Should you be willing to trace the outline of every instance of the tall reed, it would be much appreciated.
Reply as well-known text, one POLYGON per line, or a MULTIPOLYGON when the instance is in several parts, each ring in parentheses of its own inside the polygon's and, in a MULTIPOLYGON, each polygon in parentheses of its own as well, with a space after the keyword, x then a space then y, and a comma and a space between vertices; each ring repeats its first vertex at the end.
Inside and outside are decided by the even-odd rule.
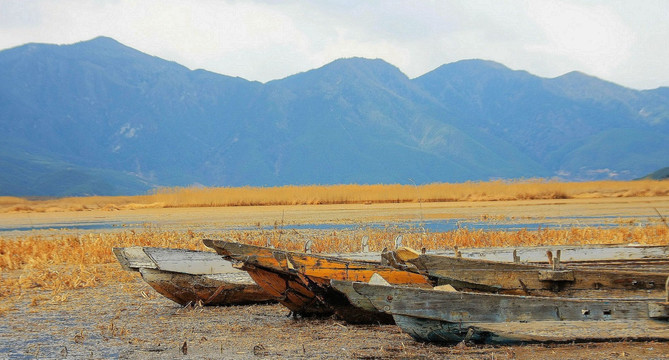
POLYGON ((0 197, 0 212, 32 211, 39 212, 62 211, 83 211, 97 209, 107 210, 176 207, 206 207, 229 206, 270 205, 303 205, 326 204, 429 202, 475 201, 550 199, 587 198, 669 196, 669 181, 657 181, 653 180, 631 181, 561 182, 538 179, 525 180, 452 183, 437 183, 417 186, 392 184, 386 185, 355 185, 256 187, 216 187, 212 188, 188 187, 159 188, 146 195, 106 197, 102 196, 84 197, 73 197, 57 199, 33 200, 11 197, 0 197))

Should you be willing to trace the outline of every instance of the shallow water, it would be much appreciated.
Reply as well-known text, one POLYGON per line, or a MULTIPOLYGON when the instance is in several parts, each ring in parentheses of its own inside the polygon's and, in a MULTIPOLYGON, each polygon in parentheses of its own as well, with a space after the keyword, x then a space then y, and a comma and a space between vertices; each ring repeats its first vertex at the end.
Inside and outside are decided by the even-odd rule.
MULTIPOLYGON (((388 223, 369 223, 362 226, 358 224, 310 224, 284 225, 283 229, 307 230, 311 229, 320 230, 353 230, 361 228, 386 229, 390 228, 409 231, 446 232, 463 228, 471 230, 512 231, 524 230, 534 231, 547 228, 568 228, 581 227, 614 228, 619 227, 623 223, 627 226, 645 226, 654 223, 648 219, 638 219, 634 217, 611 217, 562 217, 544 218, 536 220, 529 219, 521 220, 490 220, 452 219, 417 221, 408 221, 388 223)), ((275 227, 267 226, 262 228, 254 227, 235 227, 219 230, 249 230, 256 229, 271 230, 275 227)))
MULTIPOLYGON (((653 224, 653 220, 647 218, 612 216, 595 216, 589 217, 549 217, 533 219, 504 219, 486 220, 459 218, 421 221, 420 220, 408 221, 357 223, 333 223, 285 224, 279 227, 285 230, 344 230, 375 229, 411 232, 421 231, 432 232, 447 232, 463 228, 471 230, 509 231, 551 229, 588 227, 605 228, 615 228, 622 225, 629 226, 644 226, 653 224)), ((37 231, 57 231, 61 233, 83 231, 100 231, 157 228, 173 230, 186 230, 191 228, 175 224, 161 223, 107 221, 103 220, 94 222, 76 221, 28 226, 14 227, 0 225, 0 236, 14 236, 37 231)), ((274 230, 277 226, 222 226, 215 224, 200 224, 199 228, 217 232, 229 230, 274 230)))
POLYGON ((27 226, 15 227, 7 227, 0 225, 0 235, 9 232, 22 232, 38 230, 105 230, 117 228, 140 228, 145 223, 124 223, 116 221, 104 221, 89 223, 91 222, 80 222, 74 221, 72 222, 68 222, 52 224, 27 226))

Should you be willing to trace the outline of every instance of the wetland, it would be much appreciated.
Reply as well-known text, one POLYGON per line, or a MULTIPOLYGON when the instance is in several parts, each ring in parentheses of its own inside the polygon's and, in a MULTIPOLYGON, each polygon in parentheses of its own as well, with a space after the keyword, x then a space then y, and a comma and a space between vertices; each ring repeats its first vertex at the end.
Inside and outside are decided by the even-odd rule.
POLYGON ((288 317, 288 310, 276 304, 238 307, 182 307, 160 296, 141 280, 138 274, 122 271, 111 255, 111 246, 146 245, 203 249, 200 240, 205 237, 230 238, 242 241, 263 243, 268 240, 297 251, 306 239, 314 239, 315 252, 354 251, 360 238, 367 233, 374 251, 391 244, 394 235, 403 234, 408 245, 433 247, 502 246, 572 243, 627 243, 669 244, 669 235, 660 215, 669 213, 669 196, 589 199, 561 199, 428 203, 247 206, 41 212, 0 212, 0 280, 2 284, 0 314, 0 358, 126 358, 130 359, 313 358, 397 359, 401 358, 546 359, 583 358, 668 358, 669 344, 661 342, 635 342, 621 341, 602 343, 492 346, 465 344, 444 347, 415 342, 395 326, 379 325, 355 326, 333 318, 305 319, 288 317), (454 228, 436 228, 434 223, 454 228))

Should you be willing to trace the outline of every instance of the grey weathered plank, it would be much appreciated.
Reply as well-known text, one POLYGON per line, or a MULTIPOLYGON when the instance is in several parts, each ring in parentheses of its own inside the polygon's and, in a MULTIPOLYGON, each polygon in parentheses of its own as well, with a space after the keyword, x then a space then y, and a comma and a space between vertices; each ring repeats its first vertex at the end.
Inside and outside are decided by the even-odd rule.
POLYGON ((486 293, 462 292, 447 292, 409 287, 374 285, 363 283, 353 283, 353 287, 357 293, 366 297, 377 309, 403 315, 411 315, 438 320, 457 322, 465 321, 472 322, 543 321, 562 321, 566 320, 583 321, 649 318, 649 302, 663 303, 663 299, 612 299, 608 298, 594 299, 580 299, 553 297, 523 296, 486 293))
MULTIPOLYGON (((619 244, 603 245, 556 245, 517 247, 462 248, 457 250, 463 258, 479 259, 504 262, 514 262, 513 252, 515 251, 521 263, 535 263, 544 264, 548 263, 546 252, 549 251, 556 253, 559 249, 561 254, 561 262, 576 266, 580 264, 586 266, 607 266, 618 267, 630 264, 645 263, 649 265, 658 264, 662 266, 669 264, 669 246, 631 244, 627 245, 619 244)), ((356 260, 380 261, 381 252, 362 252, 360 253, 333 253, 324 255, 356 260)), ((428 250, 426 254, 450 256, 456 256, 455 250, 428 250)))
POLYGON ((230 273, 244 272, 243 271, 233 268, 231 263, 223 259, 221 256, 214 252, 178 249, 145 247, 144 251, 153 261, 156 265, 156 268, 161 270, 196 275, 230 273))
POLYGON ((363 303, 355 297, 360 295, 379 310, 392 314, 397 324, 415 338, 425 341, 451 342, 465 340, 475 340, 487 342, 523 341, 560 341, 635 338, 669 339, 669 326, 665 314, 669 305, 662 299, 574 299, 505 295, 485 293, 450 292, 395 286, 373 285, 365 283, 349 283, 355 292, 346 291, 352 303, 363 303))
POLYGON ((356 292, 353 286, 354 282, 343 280, 339 280, 331 279, 330 282, 333 288, 345 295, 348 299, 350 303, 354 306, 370 312, 379 311, 367 297, 361 295, 356 292))
POLYGON ((123 268, 128 271, 139 271, 140 268, 149 268, 153 269, 157 268, 156 264, 153 261, 148 255, 144 252, 143 247, 128 247, 124 248, 113 248, 112 250, 117 259, 123 268))
MULTIPOLYGON (((532 262, 543 263, 547 262, 546 251, 554 252, 561 251, 561 262, 599 261, 604 260, 631 260, 654 259, 669 259, 669 246, 643 245, 630 244, 630 245, 614 244, 610 245, 556 245, 521 247, 464 248, 459 250, 462 257, 495 261, 512 262, 514 249, 521 262, 532 262)), ((439 255, 455 256, 455 250, 447 250, 433 253, 439 255)))
POLYGON ((669 275, 669 267, 663 272, 629 271, 622 271, 606 269, 581 268, 553 269, 548 266, 499 262, 485 260, 433 255, 425 254, 408 261, 421 271, 439 279, 439 283, 451 284, 456 287, 489 290, 493 289, 506 290, 517 290, 529 295, 571 294, 575 296, 601 296, 600 291, 616 290, 623 291, 625 296, 660 296, 664 291, 664 285, 669 275))

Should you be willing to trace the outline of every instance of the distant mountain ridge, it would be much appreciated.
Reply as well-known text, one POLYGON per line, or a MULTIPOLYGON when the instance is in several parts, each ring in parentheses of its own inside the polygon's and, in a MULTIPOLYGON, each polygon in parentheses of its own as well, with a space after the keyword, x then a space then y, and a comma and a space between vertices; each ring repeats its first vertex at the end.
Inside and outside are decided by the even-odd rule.
POLYGON ((569 180, 634 179, 666 166, 669 150, 669 88, 636 91, 576 71, 549 80, 490 61, 465 60, 443 66, 412 80, 394 66, 380 59, 349 58, 336 60, 322 67, 263 84, 186 67, 142 53, 105 37, 70 45, 29 44, 0 52, 0 195, 42 196, 139 194, 155 186, 184 186, 195 184, 210 186, 269 186, 299 184, 450 182, 504 178, 557 177, 569 180))
POLYGON ((665 167, 663 168, 658 170, 641 178, 641 179, 662 180, 669 180, 669 167, 665 167))

